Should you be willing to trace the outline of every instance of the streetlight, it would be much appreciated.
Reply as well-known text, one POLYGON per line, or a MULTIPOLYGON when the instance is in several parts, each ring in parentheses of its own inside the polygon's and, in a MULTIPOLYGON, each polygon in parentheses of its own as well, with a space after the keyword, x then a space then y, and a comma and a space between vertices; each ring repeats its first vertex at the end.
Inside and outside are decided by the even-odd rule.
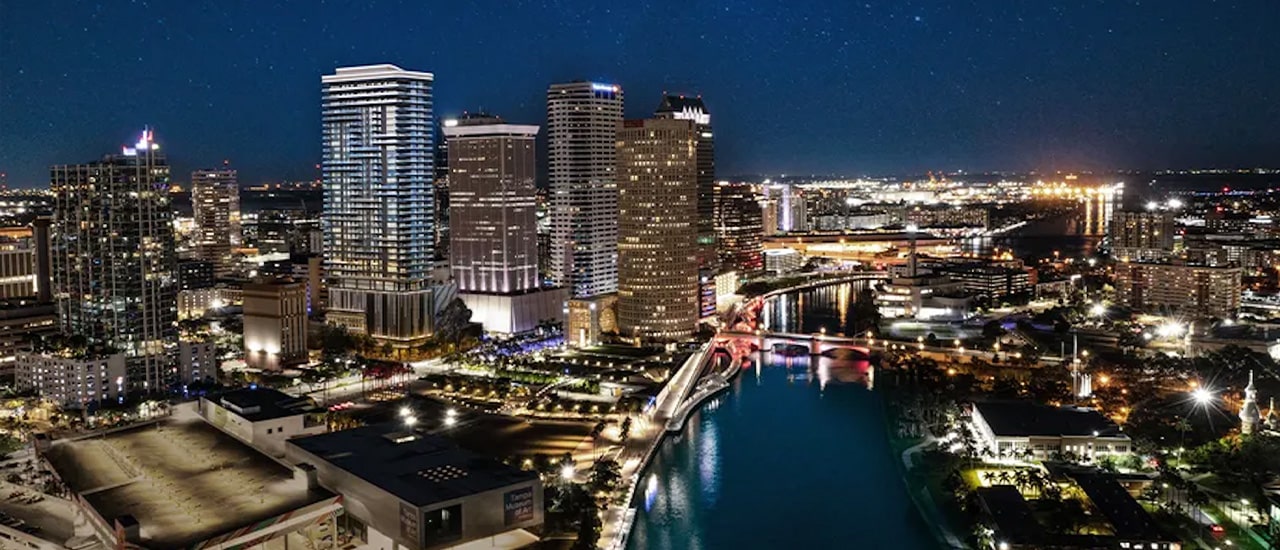
POLYGON ((1101 317, 1105 315, 1107 310, 1105 306, 1100 303, 1096 303, 1091 306, 1090 310, 1090 314, 1095 317, 1101 317))
POLYGON ((563 481, 572 481, 576 473, 575 468, 573 464, 566 464, 561 468, 560 475, 563 481))
POLYGON ((403 419, 406 426, 411 428, 417 424, 417 418, 413 416, 408 416, 403 419))

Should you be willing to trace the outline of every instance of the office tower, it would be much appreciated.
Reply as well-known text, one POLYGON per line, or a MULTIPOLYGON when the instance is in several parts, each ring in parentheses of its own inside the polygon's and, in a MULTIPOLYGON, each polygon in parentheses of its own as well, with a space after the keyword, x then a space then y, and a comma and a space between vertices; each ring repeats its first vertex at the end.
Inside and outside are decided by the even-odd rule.
POLYGON ((0 300, 30 300, 36 296, 40 284, 38 280, 38 260, 39 248, 32 227, 0 227, 0 300))
POLYGON ((1192 265, 1181 263, 1153 263, 1119 262, 1115 265, 1116 283, 1116 301, 1122 305, 1142 312, 1180 314, 1190 316, 1234 317, 1240 306, 1242 289, 1242 270, 1238 267, 1216 267, 1192 265))
POLYGON ((1112 255, 1116 258, 1135 261, 1149 261, 1165 259, 1172 254, 1174 243, 1174 219, 1172 211, 1158 210, 1137 211, 1129 210, 1115 212, 1111 221, 1110 232, 1112 255))
POLYGON ((737 271, 740 277, 749 277, 763 271, 762 241, 763 231, 763 217, 759 198, 749 184, 721 182, 713 188, 713 217, 720 260, 724 269, 731 269, 737 271))
POLYGON ((443 129, 452 154, 449 159, 452 236, 450 244, 451 272, 460 292, 515 293, 537 288, 536 197, 536 147, 537 126, 509 124, 497 117, 470 115, 443 129))
POLYGON ((239 190, 236 170, 227 168, 224 162, 223 168, 198 170, 191 174, 191 198, 195 225, 193 243, 197 258, 213 263, 216 276, 223 277, 231 275, 234 270, 233 250, 241 245, 241 219, 239 190))
POLYGON ((391 64, 338 68, 334 74, 322 76, 322 168, 325 191, 324 220, 326 271, 331 280, 328 321, 401 348, 424 342, 432 332, 435 307, 431 282, 435 252, 433 185, 432 73, 406 71, 391 64))
POLYGON ((121 155, 108 155, 100 161, 76 165, 54 166, 50 171, 55 210, 53 233, 54 281, 62 333, 82 337, 89 343, 123 352, 128 358, 128 387, 145 391, 162 391, 177 380, 173 368, 177 340, 177 296, 178 284, 172 210, 169 193, 169 167, 148 129, 134 147, 126 147, 121 155))
POLYGON ((771 198, 762 198, 759 202, 762 216, 762 232, 764 236, 774 236, 780 231, 778 212, 778 203, 777 199, 771 198))
POLYGON ((697 218, 697 150, 698 132, 694 121, 675 119, 627 120, 619 131, 617 144, 618 166, 619 279, 617 314, 619 335, 647 340, 670 341, 692 336, 699 318, 697 218))
POLYGON ((290 277, 245 284, 243 290, 244 325, 243 332, 246 364, 253 368, 275 370, 305 362, 307 358, 307 285, 303 282, 294 282, 290 277))
POLYGON ((509 124, 497 117, 477 113, 446 124, 444 132, 449 144, 450 212, 450 266, 462 299, 473 313, 472 320, 482 324, 486 331, 507 334, 532 331, 542 320, 562 317, 563 292, 540 292, 536 227, 536 137, 539 126, 509 124))
POLYGON ((717 251, 714 205, 715 183, 714 138, 711 123, 711 116, 700 96, 690 97, 682 95, 665 95, 655 113, 655 118, 666 118, 694 121, 696 131, 697 169, 697 225, 698 233, 700 316, 705 318, 714 315, 716 307, 715 276, 720 269, 720 260, 717 251))
POLYGON ((616 85, 581 81, 550 86, 547 96, 548 124, 548 161, 551 198, 551 224, 550 277, 552 284, 569 288, 572 297, 588 297, 617 292, 618 193, 615 179, 617 130, 623 116, 623 91, 616 85))

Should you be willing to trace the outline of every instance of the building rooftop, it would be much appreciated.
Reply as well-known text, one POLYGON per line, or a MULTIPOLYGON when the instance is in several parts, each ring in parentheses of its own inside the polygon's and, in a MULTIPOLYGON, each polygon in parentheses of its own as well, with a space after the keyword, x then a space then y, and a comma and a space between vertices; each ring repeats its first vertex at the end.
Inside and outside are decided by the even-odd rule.
POLYGON ((1115 423, 1094 409, 1071 407, 1058 407, 1022 401, 986 401, 975 403, 975 407, 996 436, 1095 436, 1126 437, 1115 423))
POLYGON ((457 447, 452 441, 443 437, 403 431, 398 423, 387 423, 291 440, 287 444, 299 448, 412 504, 420 507, 537 479, 537 474, 516 469, 457 447))
POLYGON ((327 491, 307 488, 304 481, 295 480, 291 469, 273 460, 190 414, 83 439, 55 441, 45 455, 60 478, 107 522, 131 515, 140 527, 141 546, 148 548, 190 547, 224 533, 265 523, 270 519, 336 497, 327 491))
POLYGON ((1090 473, 1080 473, 1073 476, 1076 483, 1085 493, 1089 499, 1107 519, 1111 525, 1117 537, 1125 539, 1158 540, 1171 540, 1153 521, 1150 516, 1134 499, 1127 490, 1108 474, 1090 473))
POLYGON ((310 399, 291 396, 270 388, 251 386, 252 387, 233 390, 217 395, 211 399, 251 422, 256 422, 305 414, 317 408, 310 399))
POLYGON ((1035 518, 1032 510, 1017 488, 1011 485, 995 485, 988 487, 980 487, 976 489, 977 495, 991 516, 1001 534, 1015 542, 1023 542, 1035 540, 1045 533, 1035 518))

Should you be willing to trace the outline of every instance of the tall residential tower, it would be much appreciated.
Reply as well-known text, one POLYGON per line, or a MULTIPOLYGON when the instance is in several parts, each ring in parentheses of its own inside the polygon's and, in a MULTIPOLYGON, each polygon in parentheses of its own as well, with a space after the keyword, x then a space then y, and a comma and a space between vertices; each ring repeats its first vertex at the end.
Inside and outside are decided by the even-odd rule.
POLYGON ((330 280, 328 320, 395 346, 411 346, 423 342, 432 332, 435 307, 432 282, 435 253, 433 179, 432 73, 404 70, 392 64, 338 68, 334 74, 322 76, 322 167, 325 192, 324 221, 326 268, 330 280))
POLYGON ((87 343, 115 349, 126 354, 128 386, 142 391, 160 391, 177 381, 176 352, 178 343, 176 258, 172 208, 168 191, 171 170, 148 129, 134 147, 126 147, 121 155, 108 155, 100 161, 76 165, 54 166, 51 170, 51 187, 54 194, 53 255, 55 288, 61 328, 66 335, 83 337, 87 343))
POLYGON ((697 195, 698 163, 698 130, 693 120, 660 118, 644 120, 627 120, 619 131, 617 142, 618 165, 619 281, 617 308, 618 331, 621 336, 645 340, 668 341, 684 339, 692 335, 699 319, 698 199, 697 195))
POLYGON ((219 277, 232 274, 234 266, 232 253, 233 249, 241 245, 241 215, 237 172, 224 164, 224 168, 198 170, 191 174, 191 190, 195 231, 194 245, 197 257, 213 264, 215 272, 219 277))
POLYGON ((547 95, 548 160, 551 198, 550 278, 555 285, 567 287, 574 298, 592 297, 616 292, 618 283, 618 191, 615 179, 617 130, 623 115, 623 91, 618 85, 580 81, 550 86, 547 95))

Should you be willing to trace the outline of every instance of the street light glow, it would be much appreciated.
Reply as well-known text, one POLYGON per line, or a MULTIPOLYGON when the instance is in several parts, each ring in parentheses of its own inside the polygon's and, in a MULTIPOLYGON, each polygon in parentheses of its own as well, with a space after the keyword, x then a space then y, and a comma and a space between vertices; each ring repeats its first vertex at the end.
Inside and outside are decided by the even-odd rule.
POLYGON ((1171 321, 1161 325, 1157 329, 1157 334, 1162 337, 1177 337, 1183 335, 1186 330, 1186 326, 1178 322, 1171 321))
POLYGON ((1213 393, 1203 387, 1198 387, 1191 392, 1193 400, 1198 404, 1203 406, 1209 404, 1213 399, 1213 393))
POLYGON ((561 468, 560 474, 562 479, 568 481, 573 479, 576 473, 574 465, 568 464, 561 468))
POLYGON ((1100 303, 1096 303, 1091 306, 1090 311, 1091 316, 1099 317, 1106 315, 1106 307, 1100 303))

